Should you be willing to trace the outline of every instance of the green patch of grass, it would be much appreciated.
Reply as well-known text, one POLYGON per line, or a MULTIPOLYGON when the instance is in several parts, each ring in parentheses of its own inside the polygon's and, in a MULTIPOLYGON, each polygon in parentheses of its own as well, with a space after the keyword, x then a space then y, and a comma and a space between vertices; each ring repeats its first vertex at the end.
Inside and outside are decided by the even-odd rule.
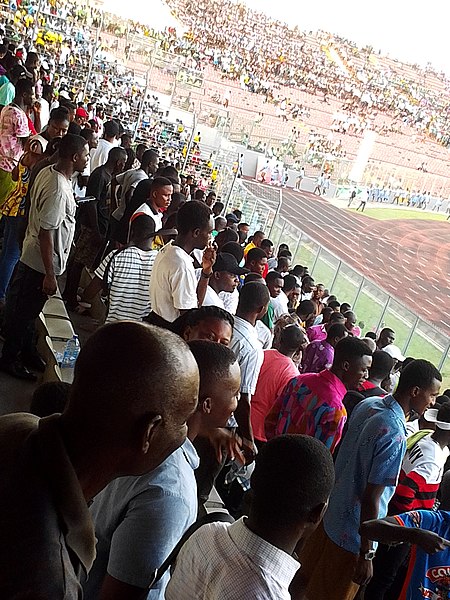
POLYGON ((423 211, 405 209, 383 208, 368 208, 362 213, 357 212, 356 209, 345 209, 356 214, 362 214, 371 218, 382 220, 431 220, 446 222, 446 214, 434 213, 423 211))

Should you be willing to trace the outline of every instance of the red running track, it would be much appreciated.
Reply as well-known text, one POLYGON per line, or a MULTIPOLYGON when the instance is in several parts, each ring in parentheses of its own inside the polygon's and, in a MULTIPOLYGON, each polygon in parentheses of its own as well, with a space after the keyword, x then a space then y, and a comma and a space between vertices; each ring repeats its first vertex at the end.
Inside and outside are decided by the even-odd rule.
MULTIPOLYGON (((384 221, 367 217, 360 213, 356 215, 333 205, 324 199, 306 192, 296 192, 284 189, 281 215, 307 235, 386 291, 425 320, 432 323, 443 333, 450 336, 449 294, 450 290, 450 222, 411 219, 384 221)), ((250 184, 252 191, 256 191, 254 185, 250 184)))

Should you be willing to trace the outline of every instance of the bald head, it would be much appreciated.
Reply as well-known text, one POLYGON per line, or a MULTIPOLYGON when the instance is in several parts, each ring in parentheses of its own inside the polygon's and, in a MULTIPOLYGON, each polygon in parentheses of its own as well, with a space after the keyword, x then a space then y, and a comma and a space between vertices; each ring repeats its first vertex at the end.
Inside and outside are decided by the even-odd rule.
POLYGON ((122 474, 140 474, 153 469, 184 441, 186 434, 186 420, 196 408, 199 386, 199 376, 196 362, 185 342, 171 332, 140 323, 123 321, 106 325, 93 334, 83 347, 76 363, 74 379, 67 409, 62 417, 65 424, 74 431, 80 426, 80 435, 86 435, 86 444, 93 435, 100 445, 109 445, 112 460, 118 461, 122 474))

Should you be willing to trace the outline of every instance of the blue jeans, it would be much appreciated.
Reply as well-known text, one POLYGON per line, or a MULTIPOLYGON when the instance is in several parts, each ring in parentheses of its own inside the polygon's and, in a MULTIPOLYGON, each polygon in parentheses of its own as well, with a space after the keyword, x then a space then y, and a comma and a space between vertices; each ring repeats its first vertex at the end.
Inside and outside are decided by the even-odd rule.
POLYGON ((9 283, 15 267, 20 257, 19 229, 25 217, 19 216, 16 217, 8 216, 4 218, 5 224, 2 250, 0 256, 0 300, 4 300, 9 283))

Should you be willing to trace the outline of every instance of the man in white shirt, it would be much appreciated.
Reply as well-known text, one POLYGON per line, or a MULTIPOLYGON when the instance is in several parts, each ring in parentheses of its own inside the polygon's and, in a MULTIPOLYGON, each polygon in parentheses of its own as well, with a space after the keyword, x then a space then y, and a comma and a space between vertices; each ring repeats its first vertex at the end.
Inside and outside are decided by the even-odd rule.
POLYGON ((108 158, 109 152, 113 147, 117 146, 117 139, 119 135, 119 126, 116 122, 111 120, 106 122, 104 125, 104 134, 103 138, 99 140, 97 148, 91 153, 90 164, 91 173, 98 167, 106 163, 108 158))
POLYGON ((241 395, 235 415, 240 434, 243 439, 244 451, 248 460, 254 457, 254 443, 250 417, 250 400, 255 391, 260 369, 263 362, 263 350, 257 334, 256 323, 267 312, 270 296, 267 286, 256 281, 245 284, 241 289, 238 307, 236 315, 233 336, 230 346, 235 353, 241 370, 241 395))
MULTIPOLYGON (((239 284, 239 276, 247 274, 249 270, 239 267, 237 260, 233 255, 226 253, 218 253, 216 261, 213 267, 213 274, 209 281, 202 306, 217 306, 225 309, 224 302, 219 295, 222 292, 233 293, 239 284)), ((201 275, 201 269, 197 269, 196 273, 199 278, 201 275)))
POLYGON ((166 327, 187 310, 197 308, 203 304, 209 280, 213 274, 212 270, 217 255, 211 244, 211 236, 214 226, 214 222, 211 210, 203 203, 199 201, 190 201, 181 206, 177 214, 177 226, 178 234, 175 240, 169 243, 160 250, 154 264, 150 284, 150 297, 152 309, 149 319, 153 324, 166 327), (194 249, 204 249, 200 279, 197 283, 193 260, 190 255, 194 249))
POLYGON ((290 600, 289 586, 300 565, 292 556, 298 544, 310 535, 322 519, 334 481, 334 469, 331 454, 322 443, 312 437, 301 435, 284 435, 273 439, 264 446, 256 459, 256 465, 251 480, 253 496, 248 518, 244 517, 232 524, 216 523, 205 525, 195 532, 182 548, 166 592, 166 600, 209 600, 214 597, 223 600, 263 599, 268 600, 290 600))
POLYGON ((301 292, 299 300, 301 302, 305 300, 311 300, 312 296, 315 289, 315 280, 310 276, 308 275, 302 278, 302 285, 301 292))

